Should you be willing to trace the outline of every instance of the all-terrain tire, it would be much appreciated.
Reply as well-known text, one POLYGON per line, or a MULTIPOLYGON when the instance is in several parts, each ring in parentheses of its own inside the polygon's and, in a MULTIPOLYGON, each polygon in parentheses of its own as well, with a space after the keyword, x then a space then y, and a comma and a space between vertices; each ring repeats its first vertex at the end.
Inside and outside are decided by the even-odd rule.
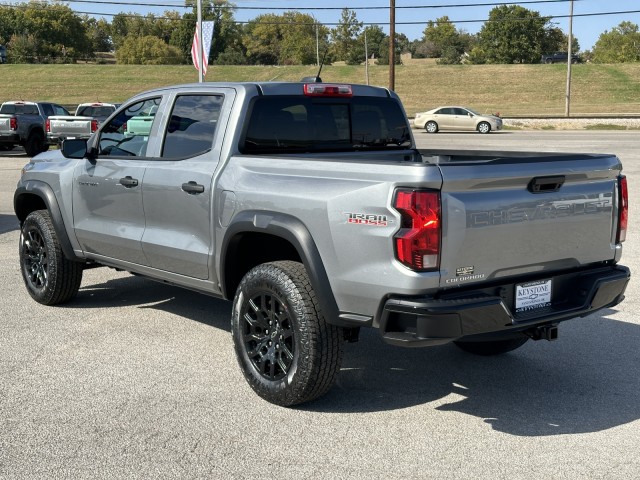
POLYGON ((344 337, 343 329, 329 324, 325 321, 305 268, 301 263, 290 261, 279 261, 259 265, 249 271, 241 281, 234 299, 231 324, 231 330, 238 362, 247 381, 254 391, 265 400, 281 406, 290 406, 310 401, 326 393, 333 385, 342 361, 344 337))
POLYGON ((19 256, 22 276, 28 291, 32 298, 39 303, 46 305, 55 305, 69 301, 77 294, 82 280, 83 264, 68 260, 63 253, 48 210, 37 210, 28 215, 22 226, 19 244, 19 256))
POLYGON ((454 342, 460 349, 473 354, 485 356, 490 356, 503 354, 514 350, 522 346, 528 341, 528 337, 523 335, 522 338, 516 338, 510 339, 479 342, 470 342, 458 341, 454 342))

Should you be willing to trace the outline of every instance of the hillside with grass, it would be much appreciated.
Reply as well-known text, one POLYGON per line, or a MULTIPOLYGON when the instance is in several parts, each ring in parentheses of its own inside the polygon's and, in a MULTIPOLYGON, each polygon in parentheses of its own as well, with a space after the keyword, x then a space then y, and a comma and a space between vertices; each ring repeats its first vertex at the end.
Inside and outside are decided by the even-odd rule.
MULTIPOLYGON (((438 65, 431 61, 414 60, 396 67, 396 91, 400 96, 409 115, 445 104, 457 104, 467 106, 481 112, 499 112, 503 116, 564 116, 567 66, 562 64, 546 65, 438 65)), ((121 102, 139 92, 157 87, 181 83, 197 82, 197 71, 191 66, 100 65, 90 64, 58 65, 34 65, 0 64, 0 101, 21 99, 26 100, 49 100, 71 107, 87 101, 121 102)), ((571 115, 617 115, 640 114, 640 63, 607 65, 599 64, 581 64, 572 66, 571 115)), ((206 81, 299 81, 302 77, 316 75, 316 66, 210 66, 206 81)), ((329 65, 324 67, 321 76, 325 82, 366 83, 365 66, 329 65)), ((369 69, 369 84, 379 86, 388 86, 388 66, 372 65, 369 69)))

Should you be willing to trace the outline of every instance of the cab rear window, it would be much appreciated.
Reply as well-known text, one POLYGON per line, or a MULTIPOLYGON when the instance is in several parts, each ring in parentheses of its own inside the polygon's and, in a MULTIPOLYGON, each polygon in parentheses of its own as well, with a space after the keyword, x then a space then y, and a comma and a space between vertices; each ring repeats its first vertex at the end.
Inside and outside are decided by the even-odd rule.
POLYGON ((393 99, 376 97, 320 98, 297 96, 265 96, 256 98, 250 108, 246 128, 239 150, 244 153, 292 153, 326 151, 349 151, 373 149, 407 148, 411 143, 409 126, 399 103, 393 99))

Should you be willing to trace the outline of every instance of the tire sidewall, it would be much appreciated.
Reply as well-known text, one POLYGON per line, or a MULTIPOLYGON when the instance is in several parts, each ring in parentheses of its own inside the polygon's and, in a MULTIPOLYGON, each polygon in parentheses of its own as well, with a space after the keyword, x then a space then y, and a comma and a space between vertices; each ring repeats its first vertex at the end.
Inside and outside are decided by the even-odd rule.
POLYGON ((56 278, 57 270, 59 263, 54 246, 56 241, 42 213, 36 211, 28 215, 23 224, 20 235, 19 246, 19 255, 21 271, 24 282, 31 297, 39 303, 48 304, 54 293, 54 283, 56 278), (47 274, 47 278, 45 284, 42 288, 36 288, 31 282, 28 277, 26 263, 24 262, 25 248, 25 234, 32 229, 37 230, 43 241, 48 261, 47 274))
POLYGON ((269 268, 265 265, 261 265, 248 273, 239 286, 233 302, 232 319, 231 326, 236 356, 244 376, 253 389, 261 396, 270 402, 282 405, 290 404, 294 400, 291 392, 298 391, 298 385, 305 385, 311 369, 299 360, 309 358, 309 344, 303 340, 306 321, 304 309, 304 301, 291 279, 283 280, 283 275, 276 275, 275 272, 284 272, 278 269, 269 268), (286 376, 277 380, 270 380, 262 376, 247 354, 243 338, 243 321, 241 317, 246 307, 246 301, 262 293, 267 293, 278 298, 287 311, 292 324, 293 342, 294 348, 292 364, 286 376))

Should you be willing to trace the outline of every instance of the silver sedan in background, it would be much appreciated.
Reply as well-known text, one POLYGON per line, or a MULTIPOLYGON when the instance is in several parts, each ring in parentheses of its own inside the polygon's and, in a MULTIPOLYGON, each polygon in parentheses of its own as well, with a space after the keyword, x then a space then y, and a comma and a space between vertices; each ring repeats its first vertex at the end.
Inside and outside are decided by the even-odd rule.
POLYGON ((429 133, 436 133, 441 130, 477 131, 484 134, 494 131, 501 130, 503 125, 502 119, 494 115, 483 115, 465 107, 453 106, 440 107, 424 112, 417 113, 414 120, 414 126, 417 128, 423 128, 429 133))

